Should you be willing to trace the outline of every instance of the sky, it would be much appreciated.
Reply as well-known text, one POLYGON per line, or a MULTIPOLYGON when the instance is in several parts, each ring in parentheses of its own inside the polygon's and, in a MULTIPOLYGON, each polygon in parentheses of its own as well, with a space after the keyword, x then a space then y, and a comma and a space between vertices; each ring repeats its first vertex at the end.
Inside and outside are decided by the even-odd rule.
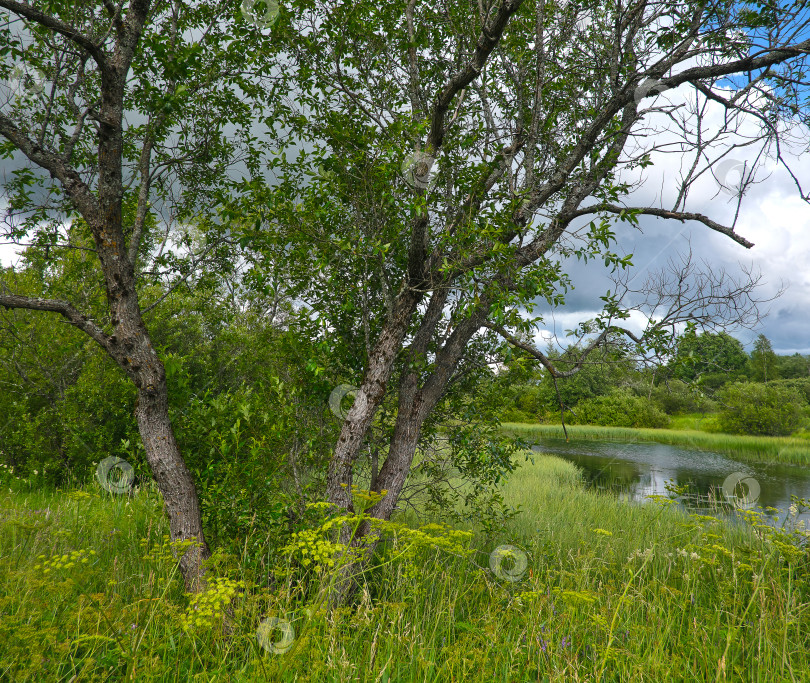
MULTIPOLYGON (((642 284, 646 273, 664 267, 669 258, 677 258, 691 249, 694 256, 730 273, 741 273, 741 263, 762 273, 761 298, 772 298, 784 287, 782 295, 760 308, 764 316, 759 328, 728 330, 750 350, 758 333, 767 336, 778 354, 810 353, 810 204, 803 201, 789 173, 775 163, 766 161, 755 175, 756 183, 745 192, 735 231, 753 243, 751 250, 697 222, 680 222, 648 216, 639 217, 640 231, 623 222, 615 225, 617 240, 614 250, 621 255, 632 254, 634 285, 642 284)), ((564 343, 569 343, 564 330, 575 328, 578 322, 595 317, 601 306, 600 298, 613 286, 601 261, 583 263, 570 258, 565 265, 576 288, 567 295, 565 307, 552 312, 541 304, 533 315, 544 315, 545 323, 535 337, 536 343, 544 349, 553 333, 564 343)), ((679 176, 683 156, 663 154, 654 156, 655 165, 643 171, 646 183, 624 202, 629 206, 649 206, 671 209, 675 195, 675 180, 679 176)), ((724 225, 731 225, 736 209, 736 198, 722 189, 711 175, 692 190, 685 210, 703 214, 724 225)), ((753 161, 757 149, 735 148, 726 158, 735 160, 717 167, 717 175, 728 169, 726 187, 734 187, 739 181, 738 164, 753 161)), ((805 194, 810 190, 810 163, 801 157, 799 144, 785 149, 791 169, 800 178, 805 194)), ((659 96, 673 103, 682 102, 684 97, 679 91, 668 91, 659 96)), ((643 318, 635 317, 627 325, 636 332, 641 330, 643 318)), ((719 120, 721 111, 719 105, 710 112, 709 120, 719 120)), ((720 156, 725 149, 719 146, 712 156, 720 156)))
MULTIPOLYGON (((644 281, 644 273, 664 267, 670 257, 676 258, 690 249, 696 257, 704 258, 714 267, 724 267, 729 273, 741 273, 741 264, 755 267, 763 275, 762 298, 771 298, 783 285, 784 291, 778 298, 762 307, 765 314, 759 329, 730 331, 749 349, 754 339, 760 332, 769 338, 778 354, 810 353, 810 207, 799 198, 789 179, 781 178, 776 174, 747 198, 738 221, 737 231, 755 244, 750 250, 700 224, 676 222, 641 216, 639 222, 642 233, 626 225, 616 225, 617 253, 632 253, 634 285, 644 281)), ((565 265, 576 288, 566 296, 566 306, 553 312, 539 306, 535 314, 546 313, 546 325, 536 337, 537 342, 545 341, 548 333, 556 331, 559 337, 582 320, 595 317, 601 305, 600 298, 613 285, 600 261, 585 264, 569 258, 565 265)), ((713 217, 728 212, 724 196, 695 204, 690 208, 713 217)))

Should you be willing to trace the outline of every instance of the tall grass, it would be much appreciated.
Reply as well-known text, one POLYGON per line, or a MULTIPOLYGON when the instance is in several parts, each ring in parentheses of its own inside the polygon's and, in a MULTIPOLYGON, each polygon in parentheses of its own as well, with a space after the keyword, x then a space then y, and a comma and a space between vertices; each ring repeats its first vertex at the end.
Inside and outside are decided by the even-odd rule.
MULTIPOLYGON (((648 441, 729 455, 743 460, 786 463, 806 465, 810 462, 810 440, 792 437, 741 436, 690 430, 648 429, 579 425, 566 426, 569 437, 573 439, 631 442, 648 441)), ((530 425, 518 423, 503 423, 502 428, 526 438, 566 438, 561 425, 530 425)))
POLYGON ((405 534, 385 541, 354 605, 328 613, 320 605, 309 581, 318 571, 276 554, 276 569, 270 579, 243 571, 240 557, 218 557, 211 568, 213 598, 193 602, 183 591, 165 535, 167 530, 158 493, 144 490, 132 498, 106 496, 96 486, 70 492, 4 493, 0 503, 0 681, 354 681, 415 683, 425 681, 801 681, 810 679, 810 581, 801 530, 776 530, 764 524, 729 526, 714 518, 687 515, 663 499, 644 505, 623 504, 610 495, 583 489, 579 469, 562 459, 539 455, 514 473, 504 487, 505 498, 525 511, 494 536, 476 535, 458 547, 458 535, 434 525, 430 542, 408 546, 405 534), (286 630, 266 630, 268 617, 282 620, 286 630), (216 610, 216 595, 230 600, 230 611, 216 610), (238 591, 219 578, 244 582, 238 591))
POLYGON ((683 430, 700 431, 712 433, 718 433, 722 431, 719 424, 719 418, 717 414, 686 413, 686 414, 674 415, 670 416, 669 429, 678 430, 683 430))

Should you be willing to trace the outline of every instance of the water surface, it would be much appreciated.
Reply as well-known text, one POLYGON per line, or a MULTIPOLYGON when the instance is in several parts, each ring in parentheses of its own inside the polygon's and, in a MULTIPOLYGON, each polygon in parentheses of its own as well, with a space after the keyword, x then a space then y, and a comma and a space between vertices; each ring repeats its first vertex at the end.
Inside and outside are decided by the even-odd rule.
MULTIPOLYGON (((675 497, 667 491, 666 485, 690 485, 692 508, 706 508, 707 501, 701 499, 711 496, 733 511, 736 502, 723 494, 723 485, 729 475, 736 473, 748 483, 737 489, 739 496, 748 496, 747 500, 739 501, 738 507, 765 511, 772 522, 777 521, 781 524, 791 504, 791 495, 810 499, 810 471, 803 466, 779 463, 756 463, 736 460, 730 456, 651 442, 635 443, 604 442, 598 441, 537 437, 534 450, 554 454, 572 462, 581 468, 589 485, 593 487, 617 492, 621 497, 640 502, 647 501, 647 496, 654 494, 675 497), (764 510, 769 507, 776 508, 778 512, 764 510)), ((796 519, 803 519, 810 528, 810 513, 802 513, 796 519)))

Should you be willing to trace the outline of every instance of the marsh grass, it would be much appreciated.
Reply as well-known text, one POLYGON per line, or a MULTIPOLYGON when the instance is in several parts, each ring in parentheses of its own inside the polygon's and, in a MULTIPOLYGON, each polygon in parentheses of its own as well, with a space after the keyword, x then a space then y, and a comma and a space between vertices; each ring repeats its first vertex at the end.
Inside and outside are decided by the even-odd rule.
POLYGON ((718 415, 714 414, 688 413, 686 414, 674 415, 670 416, 669 429, 676 430, 699 431, 710 433, 716 433, 721 432, 718 415))
POLYGON ((239 557, 217 555, 211 563, 211 592, 204 599, 185 596, 176 570, 158 493, 145 489, 133 497, 112 497, 92 486, 70 491, 2 494, 0 502, 0 681, 399 681, 803 681, 810 676, 807 556, 801 529, 773 529, 749 513, 749 524, 732 526, 712 517, 688 515, 663 498, 641 506, 622 503, 611 495, 586 490, 574 465, 557 458, 537 455, 507 481, 503 494, 525 511, 493 536, 471 536, 404 516, 397 520, 422 534, 388 534, 353 606, 327 613, 313 585, 329 555, 328 541, 318 542, 317 532, 299 537, 290 546, 320 558, 305 566, 294 552, 277 551, 272 582, 243 570, 239 557), (495 556, 493 551, 508 545, 514 550, 495 556))
MULTIPOLYGON (((646 429, 581 425, 567 426, 568 436, 572 439, 630 442, 655 442, 699 450, 716 452, 751 461, 788 463, 805 465, 810 463, 810 440, 796 437, 775 437, 741 436, 692 430, 646 429)), ((501 426, 506 430, 527 439, 547 437, 566 438, 560 425, 505 423, 501 426)))

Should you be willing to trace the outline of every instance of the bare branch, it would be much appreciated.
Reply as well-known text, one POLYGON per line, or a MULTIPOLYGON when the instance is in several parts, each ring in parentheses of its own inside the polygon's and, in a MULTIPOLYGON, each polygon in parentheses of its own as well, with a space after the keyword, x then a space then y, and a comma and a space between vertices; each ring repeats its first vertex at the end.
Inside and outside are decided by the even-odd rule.
POLYGON ((0 6, 55 32, 69 39, 87 53, 91 55, 101 69, 106 71, 108 62, 99 45, 83 34, 79 30, 44 12, 26 3, 17 2, 13 0, 0 0, 0 6))
MULTIPOLYGON (((686 82, 695 83, 704 80, 740 73, 753 72, 779 64, 790 58, 810 53, 810 40, 806 40, 793 45, 771 50, 766 54, 756 57, 750 56, 723 64, 693 67, 673 76, 658 79, 659 84, 668 88, 674 88, 686 82)), ((636 95, 632 87, 624 98, 628 101, 632 100, 636 95)), ((643 96, 656 96, 656 91, 651 90, 643 96)), ((640 74, 641 78, 646 74, 640 74)))
POLYGON ((605 328, 583 351, 571 369, 564 371, 557 369, 548 357, 533 345, 514 336, 501 326, 490 322, 484 322, 483 326, 496 332, 512 345, 525 351, 542 363, 554 378, 570 377, 580 371, 591 352, 597 348, 605 339, 611 330, 620 328, 605 328))
POLYGON ((110 352, 110 337, 97 325, 89 318, 78 311, 66 301, 38 298, 9 294, 0 294, 0 306, 8 309, 13 308, 54 312, 61 314, 70 324, 86 333, 92 338, 106 351, 110 352))
POLYGON ((651 207, 623 207, 616 205, 603 203, 578 209, 572 212, 572 218, 589 214, 598 213, 603 211, 618 214, 634 213, 655 216, 680 221, 693 220, 704 224, 713 230, 729 237, 734 241, 747 248, 752 248, 754 244, 736 233, 730 228, 722 225, 699 213, 670 211, 651 207))
POLYGON ((600 318, 580 325, 579 339, 597 330, 601 331, 580 351, 570 370, 560 371, 548 356, 540 351, 529 341, 506 330, 503 325, 487 322, 481 326, 494 330, 512 345, 525 351, 543 364, 553 377, 567 377, 576 374, 594 351, 616 335, 625 336, 635 344, 635 350, 640 360, 662 362, 676 338, 677 328, 689 323, 705 330, 724 329, 739 327, 754 329, 761 320, 760 305, 781 296, 781 289, 774 297, 760 298, 754 294, 761 285, 761 276, 743 267, 743 276, 738 278, 721 269, 713 269, 706 261, 701 268, 694 262, 691 247, 678 264, 672 258, 664 268, 649 275, 643 285, 635 289, 631 288, 632 279, 629 272, 620 273, 613 278, 616 286, 616 305, 624 305, 623 311, 612 307, 600 318), (640 335, 623 326, 613 322, 614 318, 627 318, 630 311, 641 312, 647 319, 646 327, 640 335))

